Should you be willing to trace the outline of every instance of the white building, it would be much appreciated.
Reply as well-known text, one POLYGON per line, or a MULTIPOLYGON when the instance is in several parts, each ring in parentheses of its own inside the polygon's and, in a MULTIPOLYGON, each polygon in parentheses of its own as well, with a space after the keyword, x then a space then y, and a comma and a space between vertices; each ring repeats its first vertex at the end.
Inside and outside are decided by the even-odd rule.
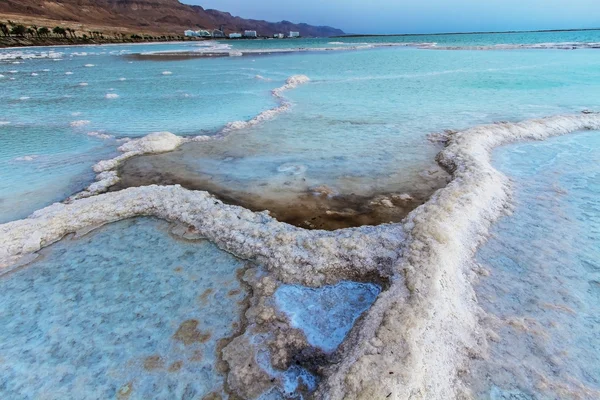
POLYGON ((197 31, 196 32, 197 36, 202 37, 210 37, 213 35, 207 30, 199 30, 197 31))
POLYGON ((298 32, 290 31, 289 36, 291 38, 295 38, 300 37, 300 33, 298 32))
POLYGON ((278 39, 282 39, 284 38, 284 34, 282 33, 276 33, 278 34, 274 34, 273 37, 273 38, 278 39))
POLYGON ((253 30, 245 30, 243 36, 245 37, 256 38, 257 36, 257 32, 253 30))
POLYGON ((192 30, 187 30, 183 32, 186 37, 194 37, 198 36, 197 32, 196 32, 192 30))
POLYGON ((242 37, 242 34, 240 33, 230 33, 229 36, 230 39, 237 39, 242 37))

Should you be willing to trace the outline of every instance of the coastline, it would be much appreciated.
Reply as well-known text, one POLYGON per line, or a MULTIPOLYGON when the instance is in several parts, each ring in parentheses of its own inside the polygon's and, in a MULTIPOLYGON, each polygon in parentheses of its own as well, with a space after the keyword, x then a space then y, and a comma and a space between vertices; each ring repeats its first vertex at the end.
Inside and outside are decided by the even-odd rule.
POLYGON ((212 38, 191 38, 173 37, 173 39, 164 39, 158 38, 149 40, 143 39, 135 39, 129 38, 125 39, 107 38, 89 38, 85 39, 81 38, 59 38, 55 37, 43 38, 34 38, 0 37, 0 49, 28 48, 37 47, 59 47, 106 45, 121 45, 144 44, 176 43, 179 42, 199 42, 213 40, 212 38))

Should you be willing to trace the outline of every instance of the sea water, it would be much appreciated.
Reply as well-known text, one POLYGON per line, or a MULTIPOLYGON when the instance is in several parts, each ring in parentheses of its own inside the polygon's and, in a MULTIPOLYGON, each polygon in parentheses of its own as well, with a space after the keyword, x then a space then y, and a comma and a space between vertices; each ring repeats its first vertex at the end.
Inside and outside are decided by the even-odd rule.
MULTIPOLYGON (((599 61, 594 50, 565 51, 557 50, 452 51, 393 48, 171 61, 142 61, 129 59, 127 54, 195 48, 195 44, 165 44, 138 46, 93 46, 45 50, 47 58, 27 58, 29 54, 40 55, 42 50, 3 50, 6 59, 0 61, 0 99, 3 103, 0 120, 2 174, 0 180, 0 221, 22 218, 42 206, 75 193, 92 181, 91 166, 117 148, 117 138, 142 136, 155 131, 168 131, 180 135, 215 134, 231 121, 248 120, 277 104, 270 91, 282 85, 288 75, 306 74, 312 82, 286 94, 294 108, 265 123, 245 128, 229 140, 212 142, 196 151, 189 169, 210 174, 214 181, 254 192, 269 184, 271 193, 286 182, 289 190, 299 191, 325 184, 342 193, 368 194, 387 190, 392 184, 397 191, 426 191, 433 186, 430 175, 438 173, 433 159, 440 147, 426 140, 426 134, 446 129, 459 129, 500 120, 516 120, 600 107, 599 61), (299 166, 305 173, 290 176, 282 165, 299 166)), ((345 47, 322 40, 226 42, 233 49, 250 46, 345 47)), ((523 43, 546 41, 553 41, 541 34, 524 35, 523 43)), ((580 36, 591 42, 597 33, 584 31, 580 36)), ((369 43, 392 42, 392 38, 368 39, 369 43)), ((565 33, 564 42, 578 38, 574 33, 565 33)), ((501 39, 488 34, 490 42, 501 39)), ((484 43, 472 36, 473 44, 484 43)))
POLYGON ((476 386, 482 398, 486 392, 499 399, 511 393, 527 398, 597 398, 600 393, 600 338, 598 329, 600 325, 600 133, 592 131, 548 140, 541 143, 514 144, 494 152, 495 165, 512 179, 515 191, 513 213, 500 221, 493 230, 491 238, 478 252, 477 260, 489 273, 476 287, 479 302, 490 317, 490 326, 498 335, 491 345, 488 359, 480 363, 476 386))
POLYGON ((111 224, 78 239, 66 239, 46 250, 41 259, 0 278, 0 354, 0 392, 5 399, 64 398, 129 398, 134 399, 186 397, 195 398, 214 392, 222 393, 223 378, 216 370, 218 341, 236 333, 240 324, 241 303, 247 294, 235 275, 246 263, 204 241, 186 241, 170 236, 168 223, 142 218, 111 224))

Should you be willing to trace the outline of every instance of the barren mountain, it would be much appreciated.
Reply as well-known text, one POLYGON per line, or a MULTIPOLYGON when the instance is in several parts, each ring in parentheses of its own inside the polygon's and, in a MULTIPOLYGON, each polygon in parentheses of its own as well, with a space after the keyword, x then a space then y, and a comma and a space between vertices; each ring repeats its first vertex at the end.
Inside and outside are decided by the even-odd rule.
POLYGON ((200 7, 182 4, 177 0, 0 0, 0 18, 4 19, 21 17, 29 20, 37 18, 52 21, 110 27, 161 33, 180 34, 186 29, 214 29, 223 24, 226 32, 238 32, 245 29, 255 30, 261 35, 270 35, 281 32, 298 31, 304 36, 330 36, 344 34, 341 30, 325 26, 313 26, 306 24, 296 24, 286 21, 274 23, 260 20, 254 20, 233 16, 229 13, 200 7))

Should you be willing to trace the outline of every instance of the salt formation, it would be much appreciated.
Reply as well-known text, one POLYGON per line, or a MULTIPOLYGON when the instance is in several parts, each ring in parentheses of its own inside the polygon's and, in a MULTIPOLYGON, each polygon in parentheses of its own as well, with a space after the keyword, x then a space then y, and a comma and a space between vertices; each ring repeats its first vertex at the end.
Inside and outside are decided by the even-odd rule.
MULTIPOLYGON (((29 218, 0 225, 0 266, 8 270, 18 262, 30 259, 34 253, 71 232, 136 216, 153 216, 182 224, 198 235, 241 258, 253 261, 264 267, 264 271, 249 269, 244 278, 254 293, 246 315, 248 330, 223 347, 223 359, 228 365, 227 381, 229 390, 241 397, 255 398, 269 390, 273 378, 258 363, 266 355, 276 369, 284 371, 296 362, 317 366, 322 379, 314 396, 322 399, 397 398, 445 399, 471 397, 460 376, 467 372, 468 359, 479 355, 485 348, 486 334, 477 321, 481 313, 471 285, 471 258, 479 243, 484 240, 490 226, 506 209, 510 192, 509 180, 490 164, 490 152, 495 147, 518 140, 539 140, 584 129, 600 130, 600 114, 589 113, 539 119, 516 123, 501 123, 481 126, 448 135, 446 146, 436 160, 454 178, 446 187, 437 191, 427 203, 412 211, 403 223, 332 231, 308 231, 276 221, 265 212, 257 213, 223 203, 206 192, 184 190, 178 186, 152 186, 132 188, 73 201, 69 204, 55 204, 34 213, 29 218), (285 320, 267 300, 282 283, 315 287, 337 283, 342 280, 381 281, 385 289, 352 330, 340 348, 330 356, 307 345, 306 338, 285 324, 285 320), (264 342, 249 340, 261 332, 273 332, 264 342)), ((171 134, 159 133, 121 145, 122 157, 97 164, 96 172, 109 172, 128 154, 174 150, 184 139, 171 134)), ((116 177, 112 174, 106 174, 107 181, 116 177)), ((287 82, 294 86, 300 79, 287 82)))
POLYGON ((286 80, 286 84, 272 91, 273 96, 278 100, 280 104, 279 106, 265 111, 248 121, 237 121, 228 123, 223 130, 224 133, 247 128, 264 122, 273 118, 278 114, 286 111, 291 107, 291 103, 286 100, 283 95, 284 92, 295 88, 310 81, 308 77, 304 75, 295 75, 290 77, 286 80))
MULTIPOLYGON (((135 156, 145 154, 153 154, 172 151, 185 142, 194 142, 210 140, 210 137, 202 135, 184 138, 168 132, 159 132, 150 134, 140 139, 131 140, 117 149, 124 153, 110 160, 104 160, 97 163, 93 168, 96 173, 112 172, 110 174, 98 175, 95 182, 85 190, 71 197, 70 200, 81 198, 104 192, 111 186, 117 183, 119 179, 115 170, 121 162, 135 156)), ((230 132, 260 123, 273 117, 279 113, 287 110, 292 106, 283 96, 284 92, 297 87, 302 84, 307 83, 310 79, 303 75, 295 75, 288 78, 285 85, 272 91, 273 95, 279 100, 280 106, 263 112, 249 121, 239 121, 227 124, 220 134, 221 136, 230 132)), ((89 121, 73 121, 70 126, 79 127, 89 123, 89 121)), ((105 98, 115 98, 119 95, 108 93, 105 98)))
POLYGON ((105 98, 108 99, 115 99, 119 98, 119 95, 115 93, 109 93, 105 95, 105 98))
POLYGON ((14 158, 15 161, 32 161, 39 157, 38 155, 25 155, 27 156, 23 156, 14 158))
POLYGON ((91 123, 91 121, 87 120, 75 120, 77 121, 72 121, 70 124, 71 127, 76 127, 74 128, 81 127, 82 127, 91 123))

